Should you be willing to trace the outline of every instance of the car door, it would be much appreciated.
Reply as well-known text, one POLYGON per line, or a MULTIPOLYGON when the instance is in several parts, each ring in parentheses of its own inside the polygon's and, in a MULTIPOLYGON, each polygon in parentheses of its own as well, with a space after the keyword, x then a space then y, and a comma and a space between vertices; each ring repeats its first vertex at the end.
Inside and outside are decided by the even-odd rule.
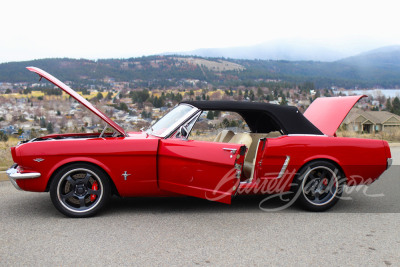
POLYGON ((277 138, 265 138, 260 140, 259 147, 255 164, 255 176, 259 189, 264 193, 271 194, 280 193, 289 189, 290 187, 290 183, 293 173, 286 171, 290 162, 290 158, 287 147, 286 148, 283 139, 288 137, 286 136, 277 138))
POLYGON ((230 204, 232 195, 236 192, 239 184, 246 147, 239 144, 209 142, 176 138, 160 139, 158 155, 158 181, 160 189, 185 195, 192 196, 225 203, 230 204))

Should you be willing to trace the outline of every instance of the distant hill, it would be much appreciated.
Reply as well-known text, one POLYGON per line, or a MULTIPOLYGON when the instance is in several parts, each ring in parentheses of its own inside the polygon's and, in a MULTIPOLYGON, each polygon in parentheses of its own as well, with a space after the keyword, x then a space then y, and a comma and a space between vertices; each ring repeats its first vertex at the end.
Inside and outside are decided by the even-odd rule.
POLYGON ((339 61, 339 62, 360 67, 387 68, 387 69, 400 68, 400 46, 388 46, 362 53, 358 55, 346 58, 339 61))
POLYGON ((296 61, 313 61, 332 62, 358 54, 381 46, 378 41, 372 41, 364 37, 356 37, 345 40, 333 42, 299 38, 285 38, 249 46, 221 48, 212 48, 200 49, 184 52, 174 53, 172 54, 192 55, 204 57, 221 57, 239 59, 281 60, 296 61))
POLYGON ((367 81, 374 81, 376 85, 387 84, 386 88, 392 84, 392 87, 399 86, 400 82, 400 46, 390 46, 373 50, 338 61, 337 63, 344 66, 344 68, 348 73, 352 73, 352 77, 353 77, 367 81))
POLYGON ((191 51, 177 53, 184 55, 192 55, 204 57, 220 57, 240 59, 246 59, 277 60, 300 61, 334 61, 345 57, 351 55, 351 54, 344 53, 324 46, 301 41, 288 41, 277 41, 259 44, 257 45, 241 47, 219 48, 211 48, 199 49, 191 51))
POLYGON ((258 60, 183 56, 174 55, 156 56, 122 59, 104 59, 95 61, 91 60, 62 58, 58 59, 44 59, 31 61, 6 63, 0 64, 0 82, 33 82, 36 76, 28 72, 24 67, 32 65, 43 69, 65 81, 69 81, 79 84, 93 84, 100 83, 109 78, 119 81, 133 82, 138 86, 146 87, 150 86, 162 88, 168 86, 176 86, 180 84, 182 79, 192 79, 202 81, 216 85, 238 86, 236 85, 255 86, 261 81, 278 80, 294 83, 314 82, 317 88, 327 88, 334 86, 349 88, 367 88, 374 87, 391 88, 400 87, 400 46, 392 46, 374 50, 333 62, 272 60, 258 60))

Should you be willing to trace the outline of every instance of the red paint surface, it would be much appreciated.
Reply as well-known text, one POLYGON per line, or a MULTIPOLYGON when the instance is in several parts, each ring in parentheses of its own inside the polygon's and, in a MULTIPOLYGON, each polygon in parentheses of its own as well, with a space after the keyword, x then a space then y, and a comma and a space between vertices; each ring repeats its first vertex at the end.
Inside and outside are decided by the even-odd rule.
POLYGON ((125 132, 124 129, 119 126, 118 124, 113 121, 106 115, 95 107, 93 105, 80 95, 62 82, 50 74, 38 68, 34 67, 27 67, 27 69, 38 74, 39 76, 43 77, 61 89, 79 102, 99 117, 112 127, 121 134, 125 136, 125 132))
POLYGON ((333 97, 316 98, 312 103, 307 109, 303 115, 311 122, 320 130, 325 134, 330 136, 334 136, 336 131, 351 109, 356 103, 360 99, 367 96, 364 95, 360 96, 333 97))
MULTIPOLYGON (((236 160, 237 152, 230 158, 230 153, 222 148, 234 148, 239 149, 241 145, 198 141, 188 141, 177 139, 161 139, 142 133, 130 133, 130 137, 118 137, 71 140, 56 140, 26 143, 18 146, 15 150, 15 160, 22 172, 38 172, 42 173, 41 178, 18 180, 18 185, 25 191, 45 191, 51 176, 63 165, 74 162, 87 162, 101 167, 111 178, 121 196, 156 196, 182 194, 230 203, 230 198, 235 192, 234 188, 238 183, 233 167, 235 163, 242 163, 243 156, 236 160), (45 160, 39 163, 32 160, 39 157, 45 160), (125 171, 129 174, 127 181, 122 175, 125 171)), ((283 192, 288 190, 296 172, 307 163, 314 160, 330 160, 342 169, 349 185, 369 184, 376 180, 386 169, 386 159, 391 157, 387 141, 323 136, 282 136, 267 139, 264 151, 260 142, 252 184, 242 184, 239 188, 250 188, 247 194, 283 192), (286 157, 290 156, 290 162, 282 178, 276 179, 286 157)))

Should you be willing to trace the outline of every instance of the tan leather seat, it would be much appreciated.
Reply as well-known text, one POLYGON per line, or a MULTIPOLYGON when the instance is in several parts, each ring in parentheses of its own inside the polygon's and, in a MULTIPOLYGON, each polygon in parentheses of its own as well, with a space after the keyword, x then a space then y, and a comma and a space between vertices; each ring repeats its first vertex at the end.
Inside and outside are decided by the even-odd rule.
POLYGON ((227 130, 222 130, 222 131, 218 133, 218 134, 214 139, 213 141, 216 142, 221 142, 226 143, 230 141, 235 134, 233 131, 227 130))
MULTIPOLYGON (((249 133, 237 133, 229 142, 229 143, 233 143, 242 144, 246 146, 248 150, 246 154, 246 157, 249 155, 250 148, 252 144, 252 139, 249 133)), ((246 158, 245 159, 243 171, 244 170, 245 177, 249 178, 251 173, 251 165, 250 167, 246 167, 246 158), (250 173, 248 171, 250 168, 250 173)))
POLYGON ((249 148, 252 142, 252 139, 249 133, 238 133, 232 137, 229 141, 229 143, 243 144, 248 148, 249 148))
MULTIPOLYGON (((278 132, 272 132, 268 133, 244 133, 248 136, 249 136, 252 141, 244 145, 246 145, 248 149, 247 154, 246 154, 244 163, 243 170, 245 177, 250 178, 252 178, 254 171, 255 162, 260 139, 263 138, 271 138, 280 136, 282 135, 278 132)), ((244 137, 240 136, 236 138, 242 138, 244 137)), ((248 139, 247 136, 246 139, 248 139)))
POLYGON ((260 134, 253 133, 249 134, 252 139, 252 142, 248 149, 245 159, 244 164, 244 173, 247 178, 251 178, 253 174, 253 170, 255 162, 256 155, 259 142, 260 139, 265 137, 265 134, 260 134))

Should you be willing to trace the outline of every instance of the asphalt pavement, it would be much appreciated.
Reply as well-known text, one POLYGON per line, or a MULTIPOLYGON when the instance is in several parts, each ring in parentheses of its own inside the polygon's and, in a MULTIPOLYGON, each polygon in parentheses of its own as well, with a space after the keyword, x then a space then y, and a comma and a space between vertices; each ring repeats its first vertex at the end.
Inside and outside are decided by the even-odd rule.
POLYGON ((110 204, 96 217, 85 219, 70 219, 59 213, 52 205, 48 193, 36 193, 17 191, 8 181, 0 183, 0 266, 102 266, 106 265, 155 266, 165 265, 184 266, 272 265, 281 266, 344 266, 400 266, 400 147, 392 147, 394 165, 377 181, 368 187, 347 188, 345 196, 347 200, 341 200, 331 211, 320 213, 306 212, 294 206, 276 212, 264 211, 274 209, 282 204, 278 198, 262 203, 260 210, 259 204, 264 198, 260 196, 239 197, 234 199, 232 206, 189 197, 169 198, 131 198, 127 199, 113 198, 110 204))

